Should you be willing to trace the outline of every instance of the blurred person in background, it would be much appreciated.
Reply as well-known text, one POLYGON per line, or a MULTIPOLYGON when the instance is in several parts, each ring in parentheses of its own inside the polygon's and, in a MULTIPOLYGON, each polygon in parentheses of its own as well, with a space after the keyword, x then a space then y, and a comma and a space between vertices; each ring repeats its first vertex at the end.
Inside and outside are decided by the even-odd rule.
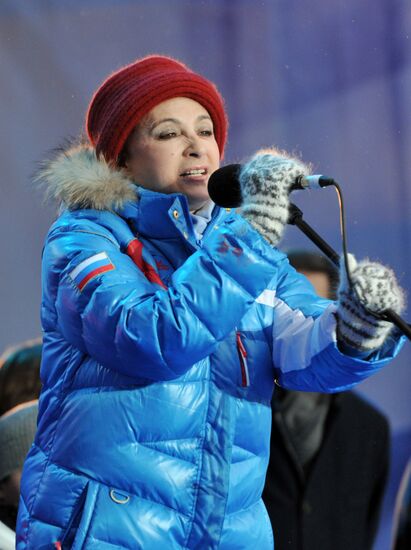
POLYGON ((410 458, 403 474, 397 495, 394 513, 394 522, 392 550, 409 550, 411 547, 411 460, 410 458))
POLYGON ((15 530, 20 488, 20 480, 23 463, 34 437, 38 409, 37 400, 41 391, 40 370, 42 344, 40 338, 22 342, 5 350, 0 358, 0 550, 15 549, 15 530))
MULTIPOLYGON (((272 394, 275 377, 281 386, 298 390, 331 392, 351 387, 388 363, 400 348, 402 339, 392 325, 364 309, 357 294, 342 280, 337 304, 318 297, 305 279, 293 269, 277 246, 288 218, 289 190, 297 176, 309 173, 306 164, 274 149, 257 152, 243 167, 239 179, 244 202, 240 213, 213 205, 208 194, 208 180, 223 158, 227 132, 227 119, 223 101, 214 84, 176 60, 162 56, 148 56, 116 71, 99 86, 89 105, 86 120, 87 140, 64 150, 44 166, 41 176, 50 196, 58 200, 60 214, 47 235, 42 261, 42 306, 43 344, 38 431, 23 470, 16 548, 158 549, 163 548, 272 549, 273 541, 271 525, 261 497, 268 460, 272 394)), ((392 271, 379 264, 351 259, 352 279, 366 306, 376 313, 390 307, 400 313, 405 301, 392 271)))
MULTIPOLYGON (((277 387, 272 400, 272 424, 270 457, 263 497, 275 534, 276 550, 316 550, 323 549, 344 550, 371 550, 378 526, 380 513, 389 467, 390 434, 387 420, 378 410, 352 391, 331 394, 290 391, 277 387)), ((332 300, 336 299, 339 279, 337 268, 326 258, 318 253, 297 249, 288 253, 289 263, 312 283, 318 295, 332 300)))
POLYGON ((5 350, 0 358, 0 416, 4 413, 19 404, 39 398, 41 389, 40 368, 42 348, 42 343, 40 337, 22 342, 5 350))
POLYGON ((15 538, 14 534, 20 493, 20 481, 24 461, 34 438, 38 409, 38 401, 34 400, 16 406, 0 416, 0 550, 15 549, 15 538))

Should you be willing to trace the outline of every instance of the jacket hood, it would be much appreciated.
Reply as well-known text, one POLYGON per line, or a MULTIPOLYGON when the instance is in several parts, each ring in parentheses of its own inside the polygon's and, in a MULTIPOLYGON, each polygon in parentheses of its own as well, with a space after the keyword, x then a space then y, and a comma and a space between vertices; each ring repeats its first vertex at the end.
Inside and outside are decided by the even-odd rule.
POLYGON ((129 178, 124 169, 120 169, 106 162, 103 157, 97 158, 95 151, 91 146, 84 144, 78 144, 65 149, 60 149, 52 159, 43 163, 35 178, 46 190, 46 197, 54 199, 70 210, 83 209, 110 210, 114 211, 122 208, 126 202, 137 200, 137 187, 129 178))

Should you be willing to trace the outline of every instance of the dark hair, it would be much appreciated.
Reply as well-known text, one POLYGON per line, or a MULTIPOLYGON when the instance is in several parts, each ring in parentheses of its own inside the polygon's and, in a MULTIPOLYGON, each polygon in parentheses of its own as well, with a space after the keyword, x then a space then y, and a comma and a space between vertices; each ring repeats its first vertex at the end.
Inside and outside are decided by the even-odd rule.
POLYGON ((339 274, 338 270, 330 260, 321 254, 312 251, 302 250, 291 250, 287 253, 290 264, 298 271, 315 272, 324 273, 328 278, 330 286, 330 298, 335 300, 339 281, 339 274))
POLYGON ((40 369, 42 346, 41 341, 37 339, 24 342, 13 348, 6 350, 0 359, 0 415, 17 405, 26 402, 38 399, 41 390, 40 369))

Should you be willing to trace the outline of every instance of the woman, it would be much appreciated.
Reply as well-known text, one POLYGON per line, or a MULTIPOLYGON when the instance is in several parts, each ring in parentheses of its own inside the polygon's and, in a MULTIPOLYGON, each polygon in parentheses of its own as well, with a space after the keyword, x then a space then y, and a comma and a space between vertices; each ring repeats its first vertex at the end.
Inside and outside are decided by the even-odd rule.
MULTIPOLYGON (((96 92, 89 107, 86 124, 90 143, 62 152, 42 173, 53 195, 62 203, 63 211, 48 233, 43 256, 43 383, 37 437, 24 467, 17 548, 175 549, 180 548, 273 548, 271 528, 261 497, 269 451, 270 401, 275 377, 286 388, 333 391, 351 386, 385 364, 400 347, 388 324, 365 313, 345 284, 341 290, 343 299, 338 306, 316 297, 307 281, 290 267, 284 255, 275 247, 288 216, 288 189, 297 175, 307 173, 303 163, 271 151, 258 154, 242 169, 241 181, 244 204, 241 215, 214 206, 207 195, 207 182, 224 152, 227 124, 223 101, 213 84, 173 59, 153 55, 119 70, 108 78, 96 92), (338 347, 354 355, 369 356, 368 361, 343 354, 338 347), (336 341, 336 315, 338 319, 339 345, 336 341)), ((369 307, 402 307, 402 296, 392 273, 373 263, 370 268, 388 277, 391 289, 380 304, 380 293, 366 288, 365 297, 369 307)), ((369 281, 361 263, 353 272, 354 280, 369 281)))

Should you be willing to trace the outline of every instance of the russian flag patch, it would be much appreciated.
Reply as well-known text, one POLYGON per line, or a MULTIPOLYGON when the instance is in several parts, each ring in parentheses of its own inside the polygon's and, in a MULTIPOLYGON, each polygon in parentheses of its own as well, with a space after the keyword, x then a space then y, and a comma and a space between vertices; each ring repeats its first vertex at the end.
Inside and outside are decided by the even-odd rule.
POLYGON ((115 267, 105 252, 101 252, 92 256, 89 258, 83 261, 74 269, 69 274, 69 276, 80 291, 84 288, 87 283, 100 274, 115 269, 115 267))

